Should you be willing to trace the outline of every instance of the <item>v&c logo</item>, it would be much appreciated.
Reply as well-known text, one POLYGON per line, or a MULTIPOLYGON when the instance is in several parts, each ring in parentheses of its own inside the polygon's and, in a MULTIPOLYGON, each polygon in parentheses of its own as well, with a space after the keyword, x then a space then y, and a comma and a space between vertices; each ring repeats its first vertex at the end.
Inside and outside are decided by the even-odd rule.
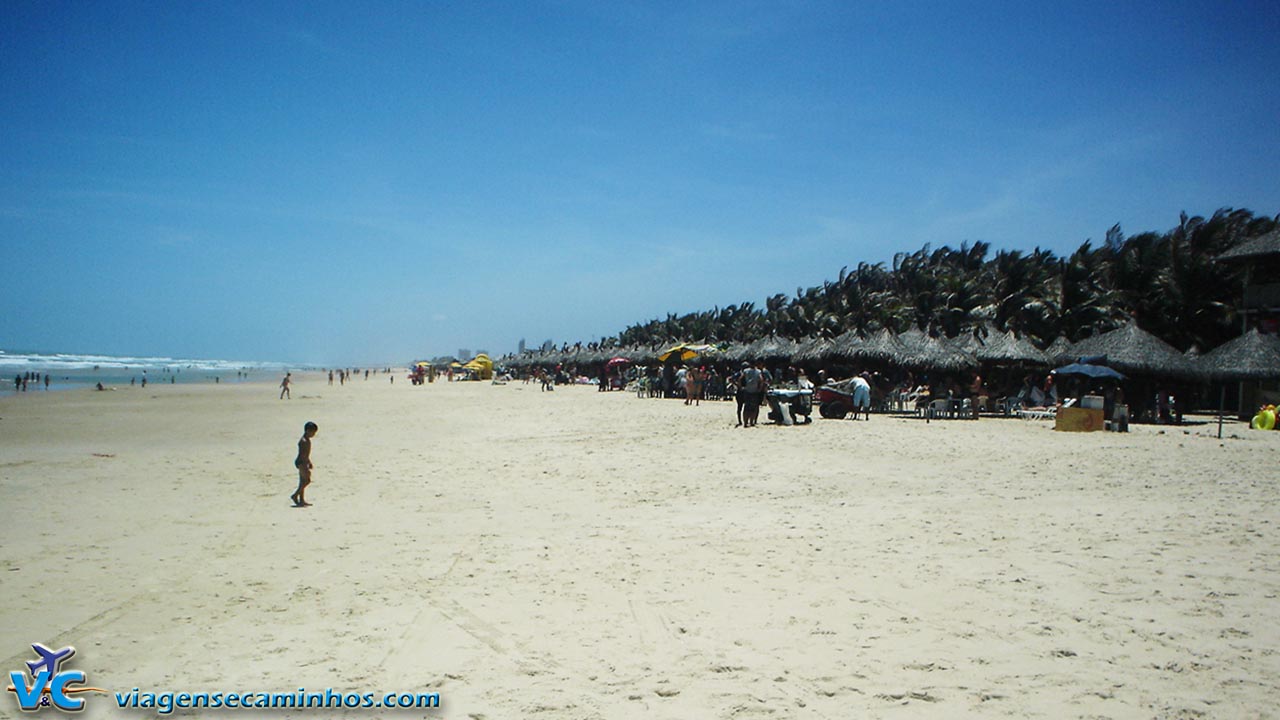
POLYGON ((107 692, 99 688, 83 687, 87 677, 83 671, 62 669, 63 664, 76 654, 75 648, 68 646, 55 651, 40 643, 35 643, 31 646, 40 659, 26 662, 31 681, 23 671, 10 671, 11 684, 6 689, 14 693, 21 711, 30 712, 53 706, 62 711, 73 712, 83 710, 86 701, 71 696, 83 692, 107 692), (70 687, 74 684, 81 687, 70 687))

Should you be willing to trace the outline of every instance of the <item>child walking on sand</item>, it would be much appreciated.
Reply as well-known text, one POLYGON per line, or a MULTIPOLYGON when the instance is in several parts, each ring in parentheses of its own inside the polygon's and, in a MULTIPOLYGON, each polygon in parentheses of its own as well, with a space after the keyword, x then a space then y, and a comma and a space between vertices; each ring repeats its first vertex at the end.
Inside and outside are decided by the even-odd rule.
POLYGON ((311 471, 313 466, 310 460, 311 440, 318 431, 318 426, 313 422, 307 422, 304 427, 304 434, 298 442, 298 454, 294 464, 299 472, 299 484, 297 490, 290 496, 296 507, 306 507, 311 505, 305 499, 305 489, 311 482, 311 471))

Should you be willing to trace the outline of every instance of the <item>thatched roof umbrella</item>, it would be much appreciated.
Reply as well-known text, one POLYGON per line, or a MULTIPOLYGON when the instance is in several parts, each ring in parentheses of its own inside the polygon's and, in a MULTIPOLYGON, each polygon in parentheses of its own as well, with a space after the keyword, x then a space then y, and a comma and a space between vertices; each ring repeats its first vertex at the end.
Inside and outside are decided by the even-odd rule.
POLYGON ((820 336, 814 336, 800 343, 798 348, 793 358, 793 362, 802 363, 815 363, 820 361, 830 349, 833 343, 830 339, 820 336))
POLYGON ((980 362, 1009 365, 1026 364, 1049 364, 1049 360, 1045 352, 1040 350, 1024 337, 1018 337, 1010 330, 1002 334, 990 336, 974 353, 980 362))
POLYGON ((974 353, 967 352, 952 341, 944 337, 934 338, 937 350, 941 352, 946 359, 945 365, 953 365, 952 369, 958 370, 963 369, 975 369, 979 363, 974 353))
POLYGON ((1264 380, 1280 378, 1280 338, 1260 333, 1256 328, 1228 342, 1200 357, 1197 361, 1202 371, 1212 379, 1221 381, 1264 380))
POLYGON ((855 329, 850 329, 839 335, 831 341, 827 357, 840 360, 851 361, 860 358, 866 339, 855 329))
POLYGON ((857 358, 876 361, 900 363, 902 358, 909 352, 898 336, 886 328, 882 329, 862 339, 857 348, 857 358))
POLYGON ((745 359, 745 351, 750 345, 738 342, 731 342, 725 344, 719 356, 720 359, 733 363, 738 363, 745 359))
POLYGON ((785 338, 781 340, 786 352, 786 358, 790 364, 800 363, 799 356, 803 349, 803 343, 790 338, 785 338))
POLYGON ((648 346, 635 345, 628 348, 627 356, 631 358, 634 363, 648 366, 656 363, 657 351, 648 346))
POLYGON ((918 328, 913 327, 896 337, 904 349, 898 360, 901 364, 926 369, 934 369, 944 371, 956 371, 976 366, 976 359, 958 348, 950 342, 932 337, 918 328))
POLYGON ((898 360, 904 364, 916 366, 923 366, 928 365, 934 350, 934 341, 929 335, 917 327, 912 327, 896 336, 903 349, 898 360))
POLYGON ((977 356, 978 351, 1001 334, 989 323, 984 323, 973 327, 969 330, 963 331, 953 338, 950 338, 950 343, 955 347, 966 353, 977 356))
POLYGON ((1054 365, 1058 365, 1070 362, 1074 358, 1079 356, 1073 352, 1073 343, 1064 336, 1059 336, 1043 351, 1050 364, 1054 365))
POLYGON ((964 332, 949 340, 953 346, 963 351, 976 356, 980 356, 981 352, 986 346, 991 337, 980 337, 974 333, 964 332))
POLYGON ((770 335, 761 338, 750 345, 746 350, 745 360, 763 360, 768 361, 789 360, 793 350, 787 340, 770 335))
POLYGON ((1163 376, 1187 379, 1196 378, 1200 371, 1178 350, 1162 340, 1138 327, 1136 323, 1132 321, 1122 327, 1075 343, 1070 350, 1077 357, 1106 355, 1108 365, 1128 373, 1163 376))

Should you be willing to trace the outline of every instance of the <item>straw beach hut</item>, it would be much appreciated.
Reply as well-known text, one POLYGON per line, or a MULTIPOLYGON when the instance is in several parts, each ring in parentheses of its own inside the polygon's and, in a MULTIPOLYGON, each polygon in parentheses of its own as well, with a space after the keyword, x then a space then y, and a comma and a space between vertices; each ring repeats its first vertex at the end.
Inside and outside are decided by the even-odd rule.
POLYGON ((931 337, 919 328, 913 327, 897 336, 898 341, 904 350, 897 360, 902 364, 918 368, 952 372, 976 367, 978 360, 946 340, 931 337))
POLYGON ((962 332, 950 340, 953 346, 980 359, 980 351, 996 335, 988 326, 980 326, 968 331, 962 332))
POLYGON ((1280 337, 1260 333, 1256 328, 1195 359, 1201 371, 1212 380, 1224 383, 1219 392, 1219 437, 1221 437, 1221 420, 1226 394, 1226 383, 1242 382, 1238 389, 1238 418, 1247 419, 1252 412, 1250 408, 1258 406, 1259 386, 1257 382, 1280 379, 1280 337))
POLYGON ((791 341, 771 335, 761 338, 750 345, 746 350, 746 360, 763 360, 767 362, 773 362, 790 359, 794 351, 791 341))
POLYGON ((1070 350, 1074 356, 1107 356, 1107 364, 1129 374, 1185 379, 1193 379, 1199 376, 1199 369, 1174 347, 1138 327, 1136 323, 1132 321, 1122 327, 1075 343, 1070 350))
POLYGON ((1050 363, 1045 352, 1038 349, 1029 340, 1017 336, 1010 330, 1002 334, 989 336, 985 342, 980 342, 973 352, 979 362, 997 365, 1045 365, 1050 363))
POLYGON ((863 352, 867 339, 854 329, 850 329, 832 340, 828 353, 829 358, 847 361, 859 360, 864 358, 863 352))
POLYGON ((907 355, 909 351, 896 334, 888 329, 884 328, 862 339, 855 349, 858 357, 873 360, 901 364, 901 359, 907 355))
POLYGON ((1064 336, 1059 336, 1043 351, 1049 363, 1053 365, 1059 365, 1069 362, 1074 357, 1078 357, 1078 354, 1073 354, 1073 344, 1064 336))
POLYGON ((793 358, 793 362, 807 364, 816 364, 821 362, 827 355, 833 344, 830 339, 816 335, 800 343, 793 358))
POLYGON ((1262 334, 1256 328, 1216 348, 1198 359, 1201 371, 1213 380, 1222 381, 1245 381, 1268 380, 1280 378, 1280 339, 1273 335, 1262 334))

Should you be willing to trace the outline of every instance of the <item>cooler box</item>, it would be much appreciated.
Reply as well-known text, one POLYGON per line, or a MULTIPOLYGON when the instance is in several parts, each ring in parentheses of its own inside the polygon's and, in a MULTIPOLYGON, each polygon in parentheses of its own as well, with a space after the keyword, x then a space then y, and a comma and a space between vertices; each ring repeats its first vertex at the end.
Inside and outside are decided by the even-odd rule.
POLYGON ((1086 432, 1100 431, 1104 429, 1104 412, 1102 408, 1060 407, 1057 412, 1055 420, 1055 431, 1086 432))

